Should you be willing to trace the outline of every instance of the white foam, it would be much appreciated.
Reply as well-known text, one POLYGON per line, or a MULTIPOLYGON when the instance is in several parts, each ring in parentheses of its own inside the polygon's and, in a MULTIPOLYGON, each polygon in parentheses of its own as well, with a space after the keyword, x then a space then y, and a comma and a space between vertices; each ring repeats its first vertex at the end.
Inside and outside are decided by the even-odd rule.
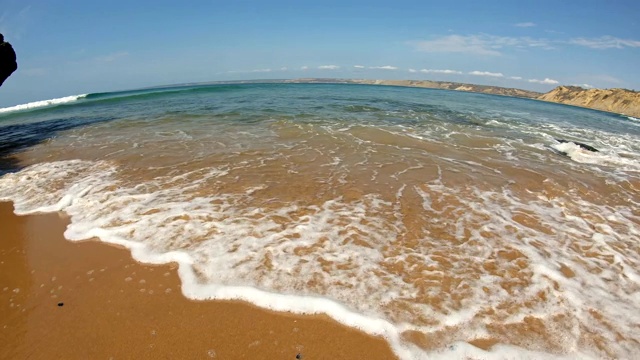
POLYGON ((640 171, 640 159, 635 158, 634 154, 630 154, 634 157, 621 157, 617 153, 610 151, 605 151, 593 152, 582 148, 578 145, 572 142, 566 142, 564 143, 554 144, 550 146, 560 152, 564 153, 573 160, 580 163, 608 166, 625 171, 629 171, 636 172, 640 171))
POLYGON ((540 359, 551 360, 557 360, 582 359, 586 360, 594 358, 584 354, 577 356, 565 356, 555 355, 539 351, 527 350, 519 347, 500 344, 492 347, 490 351, 485 351, 465 342, 454 342, 444 349, 430 352, 427 359, 434 360, 445 360, 456 359, 477 360, 481 359, 486 360, 503 360, 507 359, 530 360, 536 360, 540 359))
POLYGON ((76 95, 59 98, 47 100, 43 100, 9 107, 4 108, 0 108, 0 114, 5 113, 17 111, 29 110, 37 108, 49 106, 62 104, 72 102, 85 97, 89 94, 82 94, 80 95, 76 95))
POLYGON ((630 116, 629 115, 628 119, 634 121, 640 121, 640 119, 630 116))
MULTIPOLYGON (((396 353, 403 358, 419 358, 401 342, 398 329, 388 321, 355 312, 339 302, 326 297, 286 294, 267 291, 251 286, 225 285, 233 274, 222 274, 237 258, 236 254, 229 254, 217 264, 211 264, 209 269, 200 268, 210 277, 223 283, 204 283, 194 270, 195 263, 202 260, 203 252, 222 251, 208 260, 214 260, 228 251, 224 248, 216 249, 214 244, 205 248, 192 248, 185 251, 163 251, 161 242, 152 240, 167 218, 188 214, 195 219, 212 200, 227 201, 223 198, 211 199, 193 199, 186 203, 167 202, 176 189, 144 194, 121 187, 116 192, 105 192, 105 188, 113 188, 119 184, 114 175, 114 168, 108 163, 73 160, 54 163, 39 164, 0 178, 0 201, 13 200, 17 214, 25 214, 56 211, 65 211, 71 216, 71 222, 64 234, 67 239, 75 241, 91 238, 98 238, 105 242, 127 247, 136 261, 155 264, 174 262, 179 263, 179 271, 184 295, 192 299, 243 300, 267 309, 305 314, 326 314, 343 324, 387 339, 396 353), (141 214, 158 207, 164 210, 145 217, 141 214), (141 217, 135 225, 128 222, 136 216, 141 217), (60 188, 49 188, 50 181, 56 183, 60 188), (121 225, 113 225, 120 219, 125 222, 121 225), (111 210, 118 206, 117 215, 111 210), (136 234, 130 231, 135 228, 136 234)), ((331 212, 340 205, 334 200, 317 209, 317 215, 298 225, 295 230, 309 233, 313 236, 326 233, 331 225, 331 212)), ((221 231, 229 234, 229 240, 233 241, 235 237, 247 236, 246 232, 251 227, 235 224, 243 215, 224 218, 210 212, 202 215, 218 217, 218 221, 211 219, 221 231)), ((247 244, 249 249, 237 252, 242 258, 264 246, 247 244)), ((268 223, 252 227, 254 232, 270 232, 273 225, 268 223)), ((335 252, 333 260, 355 256, 335 252)), ((372 198, 370 206, 374 208, 386 205, 372 198)), ((362 217, 366 215, 366 209, 355 209, 355 213, 362 217)), ((292 208, 279 210, 283 215, 298 209, 292 208)), ((314 243, 304 238, 297 246, 314 243)), ((246 195, 251 195, 260 188, 246 190, 246 195)), ((232 211, 228 202, 220 208, 232 211)), ((217 177, 225 171, 210 171, 217 177)), ((190 235, 197 235, 199 229, 194 229, 190 235)), ((189 234, 188 224, 181 224, 189 234)), ((251 263, 247 270, 256 265, 251 263)))
MULTIPOLYGON (((227 182, 236 175, 232 164, 222 168, 206 168, 177 175, 150 179, 143 185, 124 181, 118 168, 110 163, 73 160, 38 164, 0 178, 0 200, 13 200, 19 214, 49 211, 65 211, 72 219, 65 236, 72 241, 93 237, 129 248, 135 260, 150 263, 178 262, 183 293, 192 299, 244 300, 269 309, 306 314, 324 313, 344 324, 387 339, 396 353, 403 359, 438 358, 555 358, 547 353, 513 347, 498 346, 488 353, 454 340, 486 333, 486 322, 474 320, 481 311, 514 301, 535 300, 539 291, 549 291, 550 302, 538 303, 515 314, 500 314, 506 323, 519 323, 527 316, 546 319, 558 314, 569 314, 577 322, 599 328, 583 309, 598 309, 608 318, 621 319, 614 330, 626 335, 634 333, 634 323, 640 323, 636 310, 640 300, 627 294, 638 284, 637 259, 630 253, 626 259, 615 257, 618 250, 609 243, 638 241, 637 216, 626 207, 601 207, 572 197, 550 200, 541 194, 532 194, 530 199, 521 198, 504 189, 481 190, 472 185, 451 187, 446 184, 441 166, 435 180, 414 186, 400 186, 395 193, 396 203, 386 201, 378 194, 367 194, 349 203, 338 197, 313 205, 300 203, 257 206, 252 199, 270 188, 267 184, 239 188, 236 193, 205 192, 196 196, 199 190, 227 182), (525 255, 531 264, 523 275, 532 283, 512 294, 495 285, 501 278, 484 272, 472 279, 471 288, 460 305, 444 301, 441 312, 416 301, 419 290, 401 274, 385 271, 380 263, 406 263, 409 257, 416 257, 425 265, 436 264, 427 249, 448 250, 447 239, 428 236, 415 248, 396 247, 393 257, 389 252, 389 239, 396 239, 407 231, 400 220, 394 221, 387 214, 399 214, 399 202, 407 198, 407 191, 414 191, 422 200, 422 210, 412 209, 433 222, 432 226, 455 241, 466 240, 458 246, 466 257, 451 260, 454 266, 446 271, 464 277, 458 270, 484 261, 505 242, 525 255), (597 275, 585 270, 576 262, 568 244, 576 238, 595 243, 605 255, 613 254, 625 277, 607 270, 597 275), (447 327, 458 327, 448 348, 427 353, 401 340, 403 331, 439 332, 447 327), (547 236, 513 220, 514 214, 534 213, 541 224, 554 229, 554 234, 547 236), (594 225, 579 216, 575 209, 583 209, 590 214, 601 214, 612 223, 594 225), (557 268, 560 262, 569 264, 576 273, 576 278, 566 279, 557 268), (389 305, 396 301, 405 302, 409 311, 389 314, 389 305), (321 265, 323 260, 353 268, 324 270, 321 265), (437 325, 426 325, 416 320, 417 314, 434 320, 437 325), (545 250, 529 245, 534 241, 544 242, 545 250), (360 237, 368 242, 368 247, 354 243, 360 237), (264 271, 264 259, 269 259, 271 267, 264 271), (482 286, 497 290, 485 295, 482 286), (554 292, 554 281, 563 289, 554 292), (315 280, 320 288, 306 285, 315 280), (584 292, 598 296, 586 297, 584 292)), ((569 337, 564 348, 569 357, 587 357, 576 345, 574 332, 564 336, 563 329, 550 329, 551 334, 569 337)), ((631 354, 634 350, 615 343, 612 331, 600 329, 620 356, 631 354)), ((421 167, 408 167, 396 173, 396 177, 421 167)), ((599 259, 586 259, 589 264, 598 264, 599 259)), ((438 285, 425 291, 440 291, 438 285)), ((463 285, 451 292, 465 291, 463 285)), ((439 268, 430 274, 444 273, 439 268)), ((514 266, 506 261, 501 266, 514 266)))

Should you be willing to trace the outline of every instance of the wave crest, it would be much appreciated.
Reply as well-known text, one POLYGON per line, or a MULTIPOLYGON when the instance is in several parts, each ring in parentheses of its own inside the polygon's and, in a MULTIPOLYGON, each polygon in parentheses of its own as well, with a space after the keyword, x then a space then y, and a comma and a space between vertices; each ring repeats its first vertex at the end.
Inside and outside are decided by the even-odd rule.
POLYGON ((0 108, 0 114, 10 112, 26 110, 54 105, 58 105, 61 104, 75 101, 82 98, 84 98, 89 94, 82 94, 80 95, 76 95, 59 98, 39 101, 8 107, 4 108, 0 108))

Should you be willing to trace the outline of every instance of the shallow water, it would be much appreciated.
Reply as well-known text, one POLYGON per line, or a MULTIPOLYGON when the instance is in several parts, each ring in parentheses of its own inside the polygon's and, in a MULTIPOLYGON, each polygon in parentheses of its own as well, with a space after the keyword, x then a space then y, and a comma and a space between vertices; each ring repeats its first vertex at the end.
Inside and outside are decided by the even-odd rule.
POLYGON ((0 113, 0 133, 6 150, 23 168, 0 178, 0 199, 15 201, 17 213, 64 210, 72 222, 65 235, 72 241, 94 237, 128 246, 138 260, 149 262, 179 261, 184 295, 194 298, 243 299, 271 309, 307 313, 324 312, 343 323, 386 338, 403 358, 484 356, 631 358, 640 353, 640 286, 640 125, 623 116, 528 100, 439 90, 350 85, 288 84, 250 84, 170 88, 106 94, 91 94, 63 104, 0 113), (500 343, 489 354, 464 343, 500 343), (583 142, 600 150, 594 153, 556 138, 583 142))

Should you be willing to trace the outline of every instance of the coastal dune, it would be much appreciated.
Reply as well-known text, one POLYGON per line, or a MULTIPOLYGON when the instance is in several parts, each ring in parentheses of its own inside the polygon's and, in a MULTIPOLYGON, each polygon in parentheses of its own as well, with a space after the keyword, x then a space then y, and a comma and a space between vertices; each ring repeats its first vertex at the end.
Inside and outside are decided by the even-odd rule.
POLYGON ((580 87, 572 86, 560 86, 551 91, 538 97, 539 100, 553 102, 611 112, 628 115, 629 116, 640 117, 640 92, 633 91, 625 89, 584 89, 580 87))

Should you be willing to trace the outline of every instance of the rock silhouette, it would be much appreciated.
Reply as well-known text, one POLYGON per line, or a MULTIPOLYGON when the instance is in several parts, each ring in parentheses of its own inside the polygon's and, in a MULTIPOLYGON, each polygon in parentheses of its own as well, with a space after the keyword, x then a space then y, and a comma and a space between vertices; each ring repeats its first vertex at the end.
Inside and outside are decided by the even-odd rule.
POLYGON ((4 36, 0 33, 0 87, 8 77, 17 69, 16 54, 13 48, 10 43, 4 41, 4 36))
POLYGON ((572 143, 578 146, 583 149, 593 152, 600 152, 597 149, 589 145, 579 142, 561 139, 557 139, 555 140, 561 143, 572 143))

